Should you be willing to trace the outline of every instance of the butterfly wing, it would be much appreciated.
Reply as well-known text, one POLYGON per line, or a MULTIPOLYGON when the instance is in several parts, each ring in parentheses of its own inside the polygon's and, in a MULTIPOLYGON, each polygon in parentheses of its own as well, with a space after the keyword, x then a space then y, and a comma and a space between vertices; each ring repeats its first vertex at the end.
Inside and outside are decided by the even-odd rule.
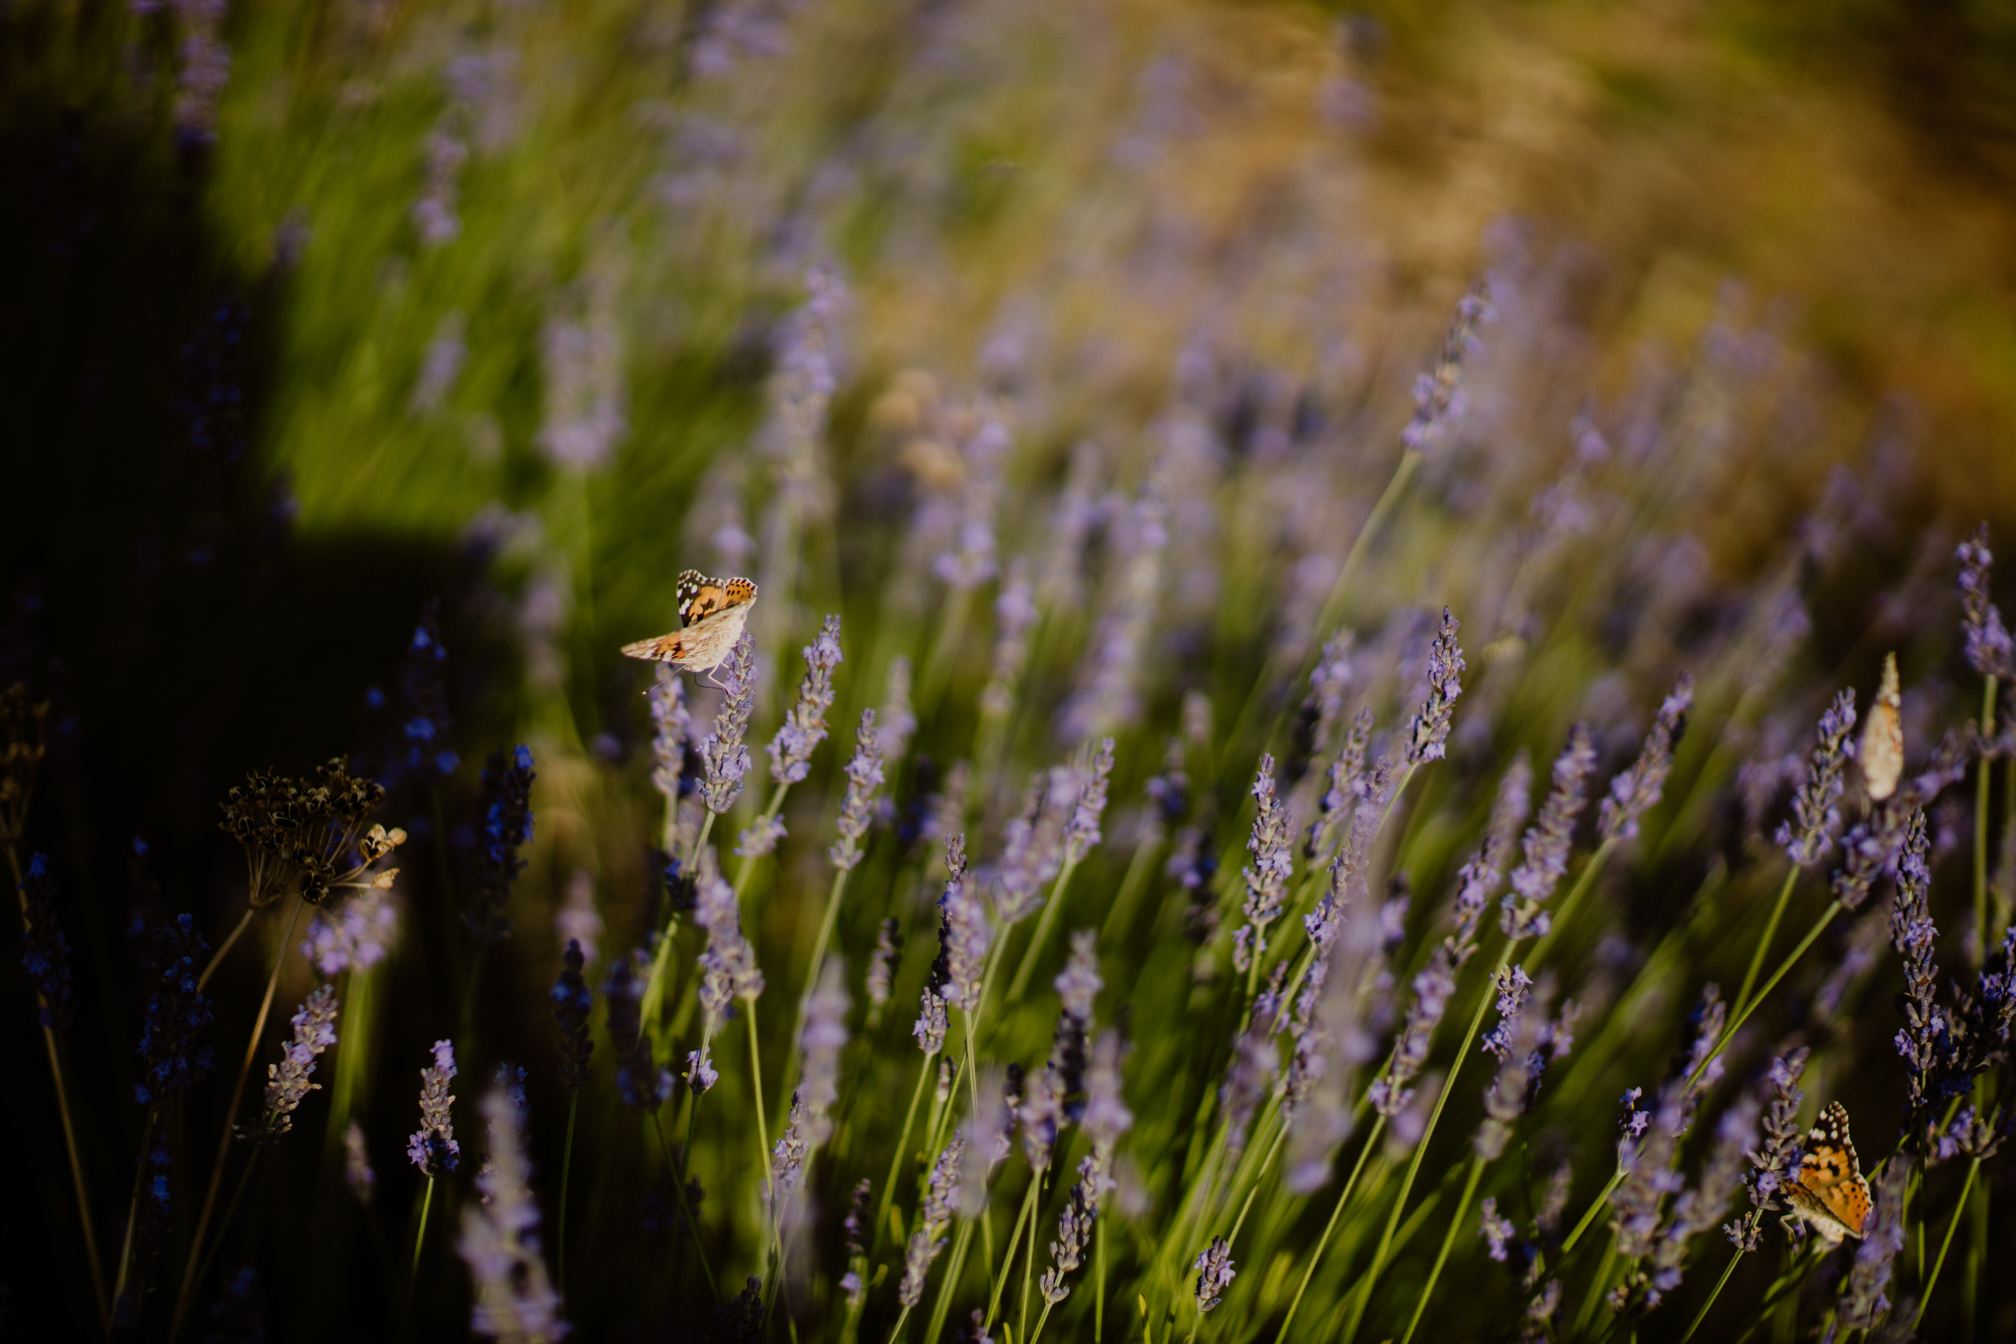
POLYGON ((690 569, 678 575, 676 595, 683 628, 675 632, 622 646, 624 657, 667 662, 688 671, 707 672, 724 662, 745 628, 749 609, 756 597, 756 585, 746 578, 715 579, 690 569))
POLYGON ((1901 693, 1895 655, 1886 656, 1880 687, 1866 724, 1859 755, 1860 764, 1869 798, 1878 801, 1889 798, 1896 790, 1904 768, 1904 741, 1901 717, 1901 693))
POLYGON ((683 626, 693 627, 712 617, 733 609, 751 604, 756 596, 756 586, 748 579, 739 577, 724 579, 706 577, 693 569, 680 574, 677 585, 677 603, 683 626))
POLYGON ((1861 1172, 1850 1134, 1846 1109, 1838 1102, 1828 1105, 1808 1135, 1807 1148, 1796 1179, 1787 1183, 1786 1191, 1794 1207, 1830 1245, 1839 1243, 1845 1236, 1861 1238, 1873 1203, 1867 1182, 1861 1172))
POLYGON ((657 637, 623 645, 620 651, 623 656, 636 659, 668 662, 679 664, 685 655, 684 631, 670 633, 657 637))

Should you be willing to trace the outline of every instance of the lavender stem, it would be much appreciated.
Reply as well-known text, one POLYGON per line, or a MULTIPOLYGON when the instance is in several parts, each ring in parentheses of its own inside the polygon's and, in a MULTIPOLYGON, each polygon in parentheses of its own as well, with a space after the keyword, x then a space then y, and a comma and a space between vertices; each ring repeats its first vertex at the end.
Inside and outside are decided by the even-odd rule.
POLYGON ((1420 1294, 1408 1327, 1401 1340, 1401 1344, 1410 1344, 1450 1252, 1466 1211, 1480 1181, 1484 1164, 1482 1156, 1474 1152, 1470 1156, 1470 1167, 1463 1193, 1460 1197, 1434 1264, 1420 1294))
POLYGON ((1361 1174, 1368 1156, 1379 1140, 1388 1118, 1381 1113, 1369 1133, 1323 1232, 1307 1259, 1304 1273, 1284 1319, 1279 1338, 1285 1340, 1289 1338, 1289 1330, 1300 1303, 1361 1174))
POLYGON ((1750 994, 1794 889, 1801 869, 1794 864, 1782 884, 1766 927, 1754 951, 1739 992, 1734 1001, 1733 1011, 1740 1016, 1750 1001, 1750 994))
POLYGON ((1966 1211, 1969 1197, 1982 1160, 1978 1157, 1971 1160, 1965 1181, 1956 1203, 1955 1208, 1930 1276, 1924 1280, 1918 1308, 1913 1318, 1913 1331, 1921 1320, 1941 1272, 1960 1220, 1966 1211))
MULTIPOLYGON (((1991 760, 1985 751, 1978 763, 1976 809, 1973 843, 1974 909, 1976 934, 1975 947, 1984 960, 1989 944, 1987 843, 1991 760)), ((1995 730, 1996 676, 1990 675, 1985 678, 1979 733, 1984 741, 1991 739, 1995 730)))
POLYGON ((869 1252, 871 1261, 887 1220, 892 1197, 903 1163, 905 1154, 923 1092, 934 1071, 935 1054, 925 1054, 921 1060, 917 1084, 907 1110, 905 1119, 892 1155, 890 1170, 883 1186, 874 1228, 871 1233, 869 1252))
MULTIPOLYGON (((1077 864, 1075 860, 1064 864, 1053 884, 1034 933, 1024 952, 1007 994, 1007 1003, 1014 1004, 1019 1003, 1043 947, 1054 924, 1057 911, 1067 884, 1077 864)), ((1005 942, 1007 930, 1003 929, 999 937, 1005 942)))

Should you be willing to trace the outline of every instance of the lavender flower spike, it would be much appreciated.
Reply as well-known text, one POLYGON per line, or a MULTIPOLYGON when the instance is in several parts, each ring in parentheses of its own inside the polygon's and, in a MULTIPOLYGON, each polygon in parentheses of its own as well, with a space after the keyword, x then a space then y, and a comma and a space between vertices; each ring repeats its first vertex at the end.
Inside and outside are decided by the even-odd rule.
POLYGON ((931 1265, 945 1244, 945 1233, 952 1223, 953 1205, 964 1155, 965 1138, 956 1132, 935 1160, 924 1199, 906 1251, 904 1272, 899 1287, 899 1302, 906 1308, 914 1307, 921 1299, 931 1265))
POLYGON ((828 957, 816 986, 807 1003, 806 1021, 800 1037, 803 1062, 801 1080, 792 1109, 787 1134, 779 1140, 773 1157, 772 1186, 780 1200, 802 1187, 809 1158, 832 1134, 831 1108, 838 1099, 840 1052, 848 1040, 846 1018, 850 1005, 845 986, 844 965, 838 957, 828 957))
POLYGON ((1465 406, 1460 386, 1463 361, 1476 346, 1475 329, 1491 317, 1488 282, 1480 280, 1458 303, 1456 319, 1447 334, 1433 374, 1420 374, 1414 390, 1415 412, 1401 435, 1403 446, 1412 451, 1424 451, 1440 438, 1445 423, 1460 416, 1465 406))
POLYGON ((1501 928, 1514 941, 1543 936, 1551 926, 1551 917, 1542 908, 1565 875, 1575 823, 1585 805, 1587 781, 1596 763, 1596 754, 1587 727, 1579 722, 1570 730, 1569 743, 1553 767, 1553 787, 1534 825, 1525 833, 1521 864, 1510 877, 1511 892, 1503 898, 1501 928))
POLYGON ((1883 1171, 1872 1184, 1872 1207, 1840 1300, 1840 1324, 1850 1329, 1869 1329, 1891 1306, 1886 1294, 1897 1254, 1903 1249, 1906 1235, 1904 1218, 1906 1197, 1914 1165, 1909 1153, 1900 1153, 1886 1164, 1883 1171))
POLYGON ((655 664, 654 682, 648 693, 648 702, 654 727, 652 784, 665 800, 667 809, 666 843, 661 846, 669 850, 671 826, 679 795, 684 756, 691 727, 691 717, 685 699, 682 679, 669 663, 655 664))
POLYGON ((804 649, 807 670, 800 685, 798 697, 769 746, 773 782, 781 785, 801 782, 809 772, 810 755, 827 734, 825 715, 834 700, 833 671, 843 659, 839 640, 840 620, 836 614, 827 616, 816 639, 804 649))
POLYGON ((1912 813, 1898 869, 1896 892, 1890 915, 1891 939, 1903 965, 1907 987, 1900 1001, 1907 1025, 1896 1034, 1895 1045, 1907 1064, 1909 1107, 1914 1117, 1964 1086, 1967 1078, 1955 1075, 1953 1030, 1936 1002, 1937 971, 1932 948, 1938 931, 1929 910, 1928 838, 1923 812, 1912 813))
POLYGON ((1449 608, 1445 607, 1438 633, 1431 647, 1428 673, 1429 693, 1420 710, 1410 724, 1406 760, 1410 767, 1445 758, 1447 740, 1453 719, 1454 705, 1462 690, 1459 676, 1467 668, 1457 639, 1458 625, 1449 608))
POLYGON ((1693 702, 1693 684, 1690 674, 1682 673, 1661 705, 1637 759, 1629 769, 1612 781, 1609 795, 1599 807, 1599 837, 1605 841, 1634 839, 1642 816, 1658 802, 1673 764, 1673 752, 1684 730, 1686 716, 1693 702))
POLYGON ((579 940, 570 939, 563 955, 562 968, 550 993, 559 1030, 562 1081, 570 1090, 578 1092, 589 1081, 589 1061, 594 1046, 589 1033, 589 1019, 592 1009, 592 994, 583 976, 584 959, 579 940))
POLYGON ((1101 840, 1100 822, 1107 803, 1110 777, 1115 761, 1113 737, 1104 738, 1094 755, 1088 772, 1083 776, 1080 789, 1064 831, 1062 845, 1062 862, 1068 866, 1081 861, 1101 840))
POLYGON ((979 1010, 983 970, 994 933, 984 903, 974 884, 967 881, 963 834, 947 839, 946 858, 949 877, 940 905, 942 922, 943 1000, 973 1013, 979 1010))
POLYGON ((270 1066, 262 1106, 262 1120, 255 1126, 237 1128, 237 1137, 260 1146, 272 1146, 291 1129, 293 1115, 308 1093, 320 1087, 311 1080, 319 1055, 336 1042, 337 1005, 333 986, 324 984, 311 993, 292 1017, 293 1037, 283 1048, 282 1062, 270 1066))
POLYGON ((1984 521, 1970 540, 1961 544, 1956 553, 1959 570, 1958 584, 1962 603, 1966 653, 1969 662, 1978 675, 2007 682, 2016 677, 2016 647, 1998 609, 1988 597, 1992 554, 1988 545, 1988 530, 1984 521))
POLYGON ((699 750, 704 773, 700 797, 709 811, 718 814, 728 811, 741 793, 752 761, 744 742, 753 710, 756 687, 754 635, 745 630, 727 660, 712 673, 727 694, 712 731, 699 750))
POLYGON ((1238 970, 1246 971, 1263 957, 1267 946, 1265 928, 1281 916, 1293 862, 1292 853, 1293 820, 1285 804, 1277 799, 1273 756, 1262 755, 1251 792, 1257 804, 1247 848, 1255 863, 1242 871, 1247 890, 1243 911, 1248 923, 1235 934, 1233 961, 1238 970))
POLYGON ((547 1273, 537 1234, 542 1216, 529 1186, 530 1172, 518 1108, 503 1085, 487 1091, 480 1105, 488 1128, 489 1160, 476 1182, 482 1197, 479 1204, 464 1206, 458 1252, 469 1267, 474 1294, 470 1327, 474 1334, 521 1344, 559 1340, 570 1330, 560 1314, 561 1300, 547 1273))
POLYGON ((836 827, 840 838, 829 850, 829 858, 836 869, 846 873, 857 867, 865 854, 860 843, 872 822, 875 793, 884 780, 882 741, 876 727, 875 710, 864 708, 857 734, 857 750, 846 767, 847 785, 836 827))
POLYGON ((1231 1255, 1228 1242, 1222 1237, 1214 1236, 1208 1247, 1197 1257, 1192 1266, 1197 1272, 1195 1294, 1199 1315, 1209 1312, 1218 1305, 1224 1292, 1236 1275, 1235 1263, 1231 1255))
POLYGON ((711 846, 701 850, 697 879, 695 922, 708 933, 708 943, 698 959, 703 978, 698 993, 701 1007, 713 1018, 724 1017, 732 998, 753 1002, 763 992, 765 980, 755 961, 755 951, 740 928, 739 909, 733 890, 720 873, 718 860, 711 846))
POLYGON ((455 1098, 447 1090, 457 1071, 452 1043, 443 1039, 433 1045, 433 1064, 422 1070, 423 1085, 420 1095, 421 1125, 410 1138, 407 1151, 410 1160, 431 1178, 457 1169, 460 1149, 454 1135, 451 1106, 455 1098))
POLYGON ((1846 767, 1855 754, 1856 695, 1852 687, 1839 692, 1819 721, 1816 746, 1809 759, 1806 774, 1795 794, 1793 820, 1781 824, 1773 839, 1796 865, 1805 868, 1824 856, 1833 843, 1833 832, 1840 822, 1838 804, 1844 790, 1846 767))
POLYGON ((1773 1209, 1790 1207, 1779 1193, 1798 1166, 1804 1129, 1797 1119, 1803 1095, 1799 1085, 1808 1052, 1803 1045, 1773 1060, 1767 1075, 1771 1097, 1762 1121, 1764 1141, 1760 1149, 1749 1154, 1751 1170, 1744 1179, 1753 1210, 1743 1217, 1723 1226, 1732 1243, 1745 1252, 1758 1249, 1763 1218, 1773 1209))

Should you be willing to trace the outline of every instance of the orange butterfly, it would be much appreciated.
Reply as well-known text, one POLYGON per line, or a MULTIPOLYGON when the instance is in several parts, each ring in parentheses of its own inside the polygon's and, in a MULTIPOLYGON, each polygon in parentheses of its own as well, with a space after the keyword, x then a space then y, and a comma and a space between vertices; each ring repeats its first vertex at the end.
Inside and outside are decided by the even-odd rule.
POLYGON ((1785 1191, 1795 1211, 1830 1245, 1838 1245, 1846 1235, 1861 1239, 1872 1207, 1870 1188, 1862 1173, 1850 1135, 1847 1111, 1841 1103, 1835 1101, 1824 1110, 1811 1130, 1797 1177, 1786 1182, 1785 1191))
POLYGON ((677 598, 682 627, 679 631, 622 646, 621 653, 630 658, 667 662, 693 672, 707 672, 724 662, 742 634, 758 590, 748 578, 713 579, 690 569, 678 575, 677 598))

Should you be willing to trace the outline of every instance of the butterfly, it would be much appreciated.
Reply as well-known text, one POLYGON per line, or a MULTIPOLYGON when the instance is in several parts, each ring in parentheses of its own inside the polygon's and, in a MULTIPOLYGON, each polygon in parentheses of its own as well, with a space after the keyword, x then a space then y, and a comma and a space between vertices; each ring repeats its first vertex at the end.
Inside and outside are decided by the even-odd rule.
POLYGON ((1904 767, 1904 747, 1899 679, 1894 653, 1886 655, 1880 687, 1865 727, 1860 750, 1860 761, 1868 795, 1874 801, 1887 800, 1895 791, 1904 767))
POLYGON ((1787 1181, 1784 1188, 1796 1213, 1811 1225, 1830 1246, 1839 1244, 1846 1235, 1860 1239, 1872 1207, 1870 1188, 1859 1168, 1859 1162, 1850 1135, 1846 1107, 1837 1101, 1824 1109, 1808 1136, 1806 1150, 1796 1178, 1787 1181))
POLYGON ((708 672, 726 660, 744 630, 749 612, 757 594, 756 585, 746 578, 713 579, 689 568, 678 576, 676 593, 682 628, 674 632, 622 646, 621 653, 630 658, 667 662, 692 672, 708 672))

